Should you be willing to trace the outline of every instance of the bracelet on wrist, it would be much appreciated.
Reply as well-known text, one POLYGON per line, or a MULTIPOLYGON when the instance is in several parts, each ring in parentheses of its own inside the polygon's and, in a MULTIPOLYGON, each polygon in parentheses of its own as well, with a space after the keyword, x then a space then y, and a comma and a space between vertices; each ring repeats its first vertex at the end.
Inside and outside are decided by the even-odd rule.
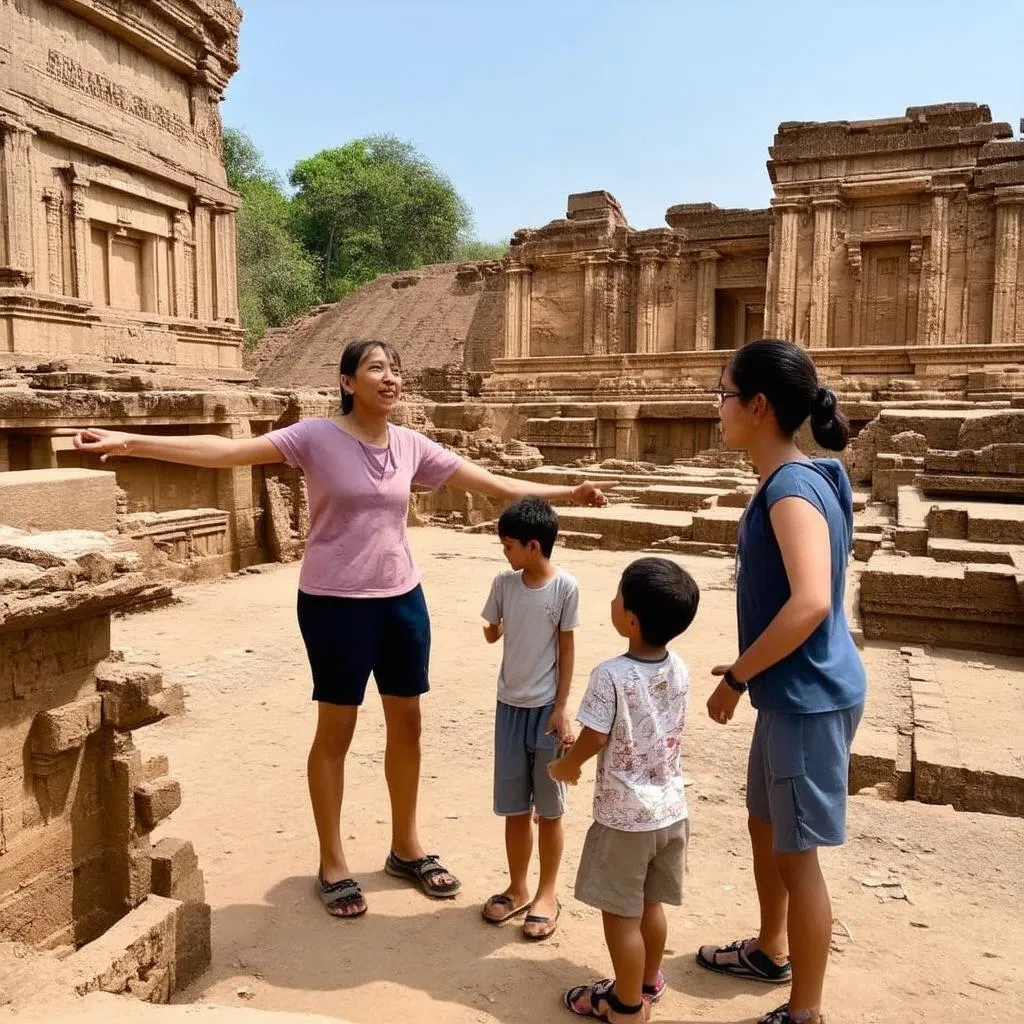
POLYGON ((722 677, 730 688, 736 692, 741 694, 746 692, 748 688, 747 683, 739 681, 735 676, 731 668, 728 668, 722 677))

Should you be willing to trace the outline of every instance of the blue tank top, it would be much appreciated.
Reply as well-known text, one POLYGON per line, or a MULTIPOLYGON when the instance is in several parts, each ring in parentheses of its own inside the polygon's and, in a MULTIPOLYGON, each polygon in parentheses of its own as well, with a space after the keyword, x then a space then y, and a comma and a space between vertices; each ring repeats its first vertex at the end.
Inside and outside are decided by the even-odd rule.
POLYGON ((798 497, 809 502, 826 519, 830 539, 832 576, 832 603, 828 616, 798 649, 748 682, 751 702, 756 709, 786 713, 815 713, 845 709, 864 702, 867 678, 845 616, 844 599, 847 564, 852 546, 853 524, 853 502, 851 486, 842 464, 834 458, 785 463, 766 480, 747 507, 739 525, 736 576, 739 641, 741 653, 756 640, 790 597, 788 577, 769 517, 770 508, 785 497, 798 497))

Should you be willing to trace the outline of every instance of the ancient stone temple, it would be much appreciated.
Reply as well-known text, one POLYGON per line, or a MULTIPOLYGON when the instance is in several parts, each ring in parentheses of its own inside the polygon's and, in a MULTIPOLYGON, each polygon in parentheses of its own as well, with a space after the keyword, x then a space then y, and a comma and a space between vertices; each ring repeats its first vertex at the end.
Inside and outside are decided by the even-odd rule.
POLYGON ((239 9, 227 0, 159 0, 149 3, 97 0, 20 0, 0 4, 0 354, 55 354, 197 366, 238 366, 241 331, 238 324, 235 242, 236 195, 227 188, 220 154, 221 128, 218 106, 226 83, 235 70, 239 9))
MULTIPOLYGON (((98 461, 73 450, 70 434, 86 426, 164 433, 206 433, 245 438, 272 428, 290 407, 287 397, 251 390, 252 376, 242 368, 237 298, 235 216, 240 197, 228 188, 221 158, 220 99, 237 65, 236 51, 241 10, 229 0, 118 0, 20 0, 0 3, 0 471, 61 472, 99 468, 98 461)), ((262 521, 267 498, 262 469, 196 469, 136 460, 117 460, 118 529, 173 576, 214 575, 267 559, 271 550, 262 521)), ((0 523, 11 512, 0 497, 0 523)), ((41 525, 30 517, 19 525, 36 530, 41 525)))
POLYGON ((496 397, 547 387, 549 393, 579 394, 609 388, 608 376, 666 383, 692 378, 705 386, 720 370, 724 351, 764 334, 790 339, 812 349, 825 375, 879 383, 899 374, 942 380, 971 368, 1012 365, 1024 358, 1024 262, 1020 257, 1024 183, 1024 144, 982 104, 958 103, 908 109, 903 117, 871 121, 781 124, 769 152, 768 170, 775 194, 770 209, 725 211, 709 203, 672 206, 663 229, 633 230, 613 197, 603 191, 571 195, 565 219, 515 234, 507 267, 504 347, 487 390, 496 397))

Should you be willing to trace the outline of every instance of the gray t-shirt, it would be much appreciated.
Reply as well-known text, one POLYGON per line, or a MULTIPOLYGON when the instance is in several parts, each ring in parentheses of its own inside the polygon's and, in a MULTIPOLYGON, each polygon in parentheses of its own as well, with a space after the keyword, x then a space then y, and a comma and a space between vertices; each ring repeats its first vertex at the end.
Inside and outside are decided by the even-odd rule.
POLYGON ((504 623, 504 650, 498 685, 498 700, 504 704, 525 708, 542 707, 554 701, 557 689, 558 635, 560 631, 571 631, 578 626, 579 587, 575 577, 559 569, 553 579, 541 588, 530 588, 525 585, 520 571, 508 570, 495 577, 481 616, 490 624, 504 623))

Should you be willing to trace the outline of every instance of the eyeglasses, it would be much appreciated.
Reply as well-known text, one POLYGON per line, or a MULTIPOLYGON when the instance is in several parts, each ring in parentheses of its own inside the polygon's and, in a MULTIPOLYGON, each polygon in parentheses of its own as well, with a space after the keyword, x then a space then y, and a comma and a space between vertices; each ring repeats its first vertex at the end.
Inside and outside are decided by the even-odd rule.
POLYGON ((720 409, 728 398, 736 397, 737 398, 742 397, 740 392, 727 390, 720 387, 714 390, 713 393, 715 397, 716 406, 720 409))

